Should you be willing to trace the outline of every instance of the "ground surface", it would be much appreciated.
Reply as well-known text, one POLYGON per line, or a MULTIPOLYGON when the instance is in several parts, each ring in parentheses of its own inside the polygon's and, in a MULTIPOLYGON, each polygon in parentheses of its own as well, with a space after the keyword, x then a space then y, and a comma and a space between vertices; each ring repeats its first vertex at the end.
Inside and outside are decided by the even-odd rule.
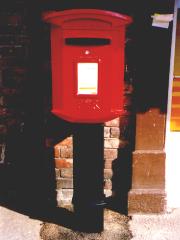
POLYGON ((104 232, 101 234, 87 234, 73 231, 69 228, 67 228, 48 222, 43 223, 39 220, 33 219, 27 216, 8 209, 4 207, 0 207, 0 240, 41 240, 39 239, 48 240, 97 240, 131 240, 180 240, 180 209, 177 209, 168 214, 160 215, 134 215, 130 218, 108 210, 105 213, 104 232))
MULTIPOLYGON (((128 224, 129 218, 125 216, 115 212, 109 210, 105 210, 104 219, 104 230, 101 234, 95 233, 84 233, 76 231, 73 231, 64 227, 49 223, 45 223, 42 228, 41 231, 41 239, 46 240, 99 240, 130 240, 132 237, 128 224)), ((87 219, 84 220, 87 221, 87 219)))
POLYGON ((176 209, 170 213, 161 215, 134 215, 129 223, 133 236, 132 240, 180 240, 180 209, 176 209))
POLYGON ((20 214, 16 212, 3 207, 0 207, 0 240, 39 240, 39 234, 41 226, 41 222, 37 220, 31 219, 27 216, 20 214))

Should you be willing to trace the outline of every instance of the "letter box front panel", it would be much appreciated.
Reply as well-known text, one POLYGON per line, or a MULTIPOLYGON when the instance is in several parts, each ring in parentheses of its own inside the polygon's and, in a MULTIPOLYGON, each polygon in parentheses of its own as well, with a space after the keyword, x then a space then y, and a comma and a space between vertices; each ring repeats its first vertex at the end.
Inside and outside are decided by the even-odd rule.
POLYGON ((54 25, 52 26, 51 37, 52 72, 53 104, 52 112, 59 117, 72 122, 85 122, 94 123, 107 121, 119 116, 123 111, 124 67, 124 53, 125 31, 125 25, 121 24, 116 28, 112 28, 110 22, 87 19, 78 19, 74 24, 67 22, 61 27, 54 25))

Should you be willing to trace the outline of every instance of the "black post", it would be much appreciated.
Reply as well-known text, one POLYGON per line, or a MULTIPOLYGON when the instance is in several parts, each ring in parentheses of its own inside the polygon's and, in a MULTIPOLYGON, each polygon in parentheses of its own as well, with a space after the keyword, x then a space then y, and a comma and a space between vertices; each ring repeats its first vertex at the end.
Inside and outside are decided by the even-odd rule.
POLYGON ((74 193, 73 197, 74 211, 76 218, 78 227, 80 231, 91 232, 99 232, 103 231, 103 210, 104 202, 103 185, 104 153, 104 129, 102 124, 76 124, 75 127, 73 140, 74 164, 73 168, 74 170, 74 193))

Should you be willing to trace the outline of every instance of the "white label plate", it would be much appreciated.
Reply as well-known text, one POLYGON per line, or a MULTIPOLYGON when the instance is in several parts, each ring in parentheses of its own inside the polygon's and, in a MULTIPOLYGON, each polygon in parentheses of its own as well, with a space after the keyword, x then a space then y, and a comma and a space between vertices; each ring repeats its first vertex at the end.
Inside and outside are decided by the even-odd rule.
POLYGON ((77 64, 78 80, 78 90, 77 94, 83 94, 96 95, 98 92, 98 63, 79 63, 77 64))

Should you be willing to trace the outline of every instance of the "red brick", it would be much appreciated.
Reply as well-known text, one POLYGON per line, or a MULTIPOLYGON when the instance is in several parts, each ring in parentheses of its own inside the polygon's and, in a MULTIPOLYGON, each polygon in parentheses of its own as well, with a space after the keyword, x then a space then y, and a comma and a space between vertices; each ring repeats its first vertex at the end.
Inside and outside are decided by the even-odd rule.
POLYGON ((69 178, 60 178, 58 179, 57 180, 57 189, 72 189, 73 187, 73 179, 69 178))
POLYGON ((19 15, 13 15, 7 16, 9 15, 3 15, 5 16, 0 16, 0 25, 3 26, 11 25, 12 26, 16 26, 22 23, 22 17, 19 15))
POLYGON ((5 34, 7 35, 0 35, 0 45, 20 45, 29 44, 30 42, 27 36, 23 35, 5 34))
POLYGON ((67 204, 68 206, 71 205, 73 194, 73 189, 58 189, 57 192, 57 202, 59 207, 62 207, 67 204))
POLYGON ((108 189, 104 189, 104 191, 105 197, 109 197, 112 196, 112 190, 108 189))
POLYGON ((19 93, 19 90, 15 88, 0 88, 0 92, 4 95, 13 95, 19 93))
POLYGON ((72 146, 72 137, 69 137, 65 139, 57 144, 57 145, 62 146, 72 146))
MULTIPOLYGON (((8 65, 8 67, 12 67, 17 66, 17 59, 11 56, 7 56, 3 58, 0 58, 0 63, 1 69, 4 68, 6 68, 8 65)), ((18 59, 20 65, 21 64, 23 67, 24 65, 24 58, 20 59, 18 59)))
POLYGON ((104 178, 107 179, 111 179, 113 174, 112 169, 104 169, 104 178))
POLYGON ((61 159, 55 159, 55 167, 59 169, 64 168, 72 168, 73 164, 73 160, 71 159, 65 159, 59 158, 61 159))
POLYGON ((104 169, 112 169, 112 166, 113 162, 117 159, 107 159, 105 160, 104 169))
POLYGON ((64 168, 66 169, 61 169, 60 172, 60 176, 63 178, 72 178, 73 176, 73 169, 71 168, 64 168))
POLYGON ((104 167, 107 169, 112 169, 112 161, 105 161, 105 163, 104 167))
POLYGON ((6 108, 2 108, 1 106, 0 111, 0 116, 6 117, 10 114, 8 114, 8 109, 6 108))
POLYGON ((56 168, 55 169, 55 173, 56 179, 60 178, 60 170, 56 168))
POLYGON ((0 125, 0 134, 6 134, 7 133, 7 129, 6 125, 2 125, 4 124, 0 125))
POLYGON ((118 127, 119 126, 119 122, 120 122, 119 118, 116 118, 112 120, 105 123, 105 126, 114 127, 118 127))
POLYGON ((7 45, 9 46, 3 47, 1 47, 0 50, 0 55, 3 57, 22 57, 24 59, 25 56, 26 58, 26 49, 25 47, 21 45, 11 46, 7 45))
POLYGON ((118 154, 118 150, 117 149, 113 149, 108 148, 104 149, 104 158, 107 159, 113 159, 117 158, 118 154))
POLYGON ((104 143, 104 147, 107 148, 115 148, 113 149, 119 148, 120 142, 120 140, 116 138, 108 138, 106 139, 105 139, 104 143))
POLYGON ((56 192, 59 193, 62 198, 67 199, 71 199, 73 195, 73 189, 61 189, 56 192))
POLYGON ((104 189, 112 189, 112 181, 109 179, 105 179, 104 184, 104 189))
POLYGON ((115 138, 119 138, 120 136, 120 128, 118 127, 111 127, 110 130, 110 134, 111 132, 110 137, 115 138))
POLYGON ((59 146, 55 146, 54 149, 54 157, 56 158, 60 158, 60 151, 59 146))
POLYGON ((60 148, 60 157, 65 158, 72 158, 73 156, 73 152, 72 147, 67 147, 65 146, 64 148, 64 146, 60 148))
POLYGON ((4 96, 0 96, 0 106, 3 106, 4 104, 4 96))
POLYGON ((105 138, 109 138, 110 136, 110 127, 104 127, 104 136, 105 138))
POLYGON ((10 88, 14 88, 20 86, 26 79, 25 73, 25 69, 21 68, 11 67, 7 68, 9 67, 5 68, 2 72, 2 79, 3 87, 10 88))

